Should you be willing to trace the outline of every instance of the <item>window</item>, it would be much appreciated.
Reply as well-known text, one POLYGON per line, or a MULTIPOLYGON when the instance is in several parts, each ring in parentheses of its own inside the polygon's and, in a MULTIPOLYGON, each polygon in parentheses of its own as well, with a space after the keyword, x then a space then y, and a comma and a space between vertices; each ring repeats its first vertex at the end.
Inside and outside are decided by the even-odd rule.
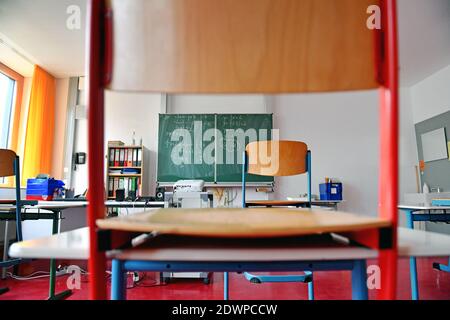
MULTIPOLYGON (((1 63, 0 64, 0 149, 11 149, 18 153, 19 127, 21 115, 22 99, 24 80, 23 76, 1 63)), ((0 186, 12 186, 12 179, 0 178, 0 186)))
POLYGON ((13 118, 12 115, 13 114, 16 86, 16 82, 15 80, 0 72, 0 148, 7 149, 9 146, 10 140, 9 142, 13 118))

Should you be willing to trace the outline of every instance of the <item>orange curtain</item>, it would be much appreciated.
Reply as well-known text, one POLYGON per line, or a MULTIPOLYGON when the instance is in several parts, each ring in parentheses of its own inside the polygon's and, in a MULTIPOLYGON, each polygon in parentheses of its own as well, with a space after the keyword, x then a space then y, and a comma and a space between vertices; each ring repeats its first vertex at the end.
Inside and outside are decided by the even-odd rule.
POLYGON ((40 173, 51 173, 52 152, 52 148, 54 137, 55 98, 55 78, 38 66, 35 66, 32 81, 31 91, 26 132, 22 176, 22 184, 26 185, 26 180, 35 176, 40 173))

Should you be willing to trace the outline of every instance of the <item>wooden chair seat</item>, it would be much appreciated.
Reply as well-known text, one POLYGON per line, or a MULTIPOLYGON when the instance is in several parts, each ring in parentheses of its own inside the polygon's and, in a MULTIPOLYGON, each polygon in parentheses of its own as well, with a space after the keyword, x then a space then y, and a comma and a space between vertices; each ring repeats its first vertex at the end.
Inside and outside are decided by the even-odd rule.
POLYGON ((150 232, 155 231, 162 234, 170 234, 191 236, 253 238, 294 236, 338 232, 349 232, 361 230, 383 228, 391 226, 389 221, 383 219, 363 216, 342 212, 335 212, 331 213, 327 211, 280 208, 222 208, 188 209, 171 208, 169 209, 159 209, 152 212, 144 212, 122 217, 96 220, 97 226, 102 229, 135 232, 150 232))

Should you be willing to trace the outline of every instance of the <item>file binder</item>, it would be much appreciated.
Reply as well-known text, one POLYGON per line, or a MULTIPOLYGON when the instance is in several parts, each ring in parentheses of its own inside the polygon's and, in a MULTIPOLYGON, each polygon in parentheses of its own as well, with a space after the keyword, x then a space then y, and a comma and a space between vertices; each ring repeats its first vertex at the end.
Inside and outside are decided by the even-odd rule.
POLYGON ((119 166, 120 150, 121 149, 115 149, 114 165, 114 166, 118 167, 116 166, 119 166))
POLYGON ((127 166, 130 167, 134 166, 133 163, 133 149, 129 148, 131 149, 128 149, 127 158, 127 166))
POLYGON ((127 199, 135 199, 137 196, 142 195, 142 187, 143 183, 142 176, 144 171, 143 164, 143 146, 115 146, 108 144, 107 159, 107 167, 108 167, 105 185, 105 189, 107 189, 107 195, 109 199, 113 199, 117 198, 117 189, 124 189, 124 197, 127 199))
POLYGON ((125 149, 120 149, 120 153, 119 166, 124 166, 125 153, 125 149))
POLYGON ((113 195, 114 198, 116 195, 116 191, 119 187, 119 179, 120 178, 116 177, 114 179, 113 195))
POLYGON ((108 189, 108 197, 112 197, 114 194, 114 178, 109 178, 108 189))
POLYGON ((142 151, 141 149, 137 149, 137 166, 141 166, 142 164, 142 151))
POLYGON ((133 152, 133 166, 137 166, 136 167, 138 166, 137 157, 138 149, 134 149, 133 152))
POLYGON ((111 148, 109 154, 109 166, 114 166, 115 150, 114 148, 111 148))

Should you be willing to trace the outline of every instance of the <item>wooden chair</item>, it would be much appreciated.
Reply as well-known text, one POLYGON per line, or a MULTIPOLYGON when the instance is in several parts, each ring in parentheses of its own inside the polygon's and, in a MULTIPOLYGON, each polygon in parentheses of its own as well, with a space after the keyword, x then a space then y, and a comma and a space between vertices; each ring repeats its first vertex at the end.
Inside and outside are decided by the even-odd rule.
POLYGON ((380 99, 380 157, 379 180, 384 184, 379 189, 379 217, 391 222, 389 246, 381 246, 379 229, 348 234, 351 239, 378 250, 381 273, 381 289, 377 291, 377 298, 395 300, 397 277, 398 120, 398 50, 396 0, 249 0, 233 1, 211 0, 167 1, 145 0, 90 0, 88 5, 87 80, 89 176, 89 191, 88 221, 91 248, 89 261, 90 279, 90 298, 103 299, 107 298, 105 281, 106 254, 96 249, 99 243, 96 220, 104 217, 104 91, 183 93, 263 93, 267 94, 286 93, 326 92, 379 89, 380 99), (379 29, 366 27, 369 16, 367 9, 379 5, 381 22, 379 29))
POLYGON ((246 147, 243 157, 242 196, 242 207, 259 206, 269 207, 278 206, 301 206, 302 202, 296 201, 274 200, 269 200, 247 201, 245 192, 246 174, 251 174, 267 176, 289 176, 307 173, 307 206, 311 207, 311 152, 305 143, 297 141, 259 141, 249 143, 246 147))
MULTIPOLYGON (((311 152, 305 143, 297 141, 256 141, 248 144, 243 154, 242 177, 242 207, 247 207, 253 203, 246 201, 246 182, 247 174, 251 174, 267 176, 290 176, 302 174, 307 174, 307 189, 308 207, 311 207, 311 152)), ((308 295, 310 300, 314 300, 313 273, 308 271, 303 275, 257 275, 246 272, 244 272, 246 279, 253 283, 288 282, 293 282, 308 283, 308 295)), ((268 207, 277 206, 287 206, 298 205, 287 201, 267 200, 269 201, 257 201, 258 206, 264 206, 268 207)), ((228 279, 227 275, 224 279, 228 279)))
MULTIPOLYGON (((14 151, 5 149, 0 149, 0 177, 4 177, 15 176, 15 200, 7 201, 2 201, 2 205, 7 203, 16 205, 15 206, 16 236, 18 241, 22 241, 22 218, 21 214, 22 210, 22 205, 20 193, 20 164, 19 158, 14 151)), ((8 231, 9 218, 3 218, 0 212, 0 220, 5 220, 6 225, 5 227, 4 246, 3 261, 0 262, 0 268, 4 269, 21 263, 21 259, 8 259, 8 250, 9 246, 8 231)), ((7 292, 8 288, 0 288, 0 294, 7 292)))

